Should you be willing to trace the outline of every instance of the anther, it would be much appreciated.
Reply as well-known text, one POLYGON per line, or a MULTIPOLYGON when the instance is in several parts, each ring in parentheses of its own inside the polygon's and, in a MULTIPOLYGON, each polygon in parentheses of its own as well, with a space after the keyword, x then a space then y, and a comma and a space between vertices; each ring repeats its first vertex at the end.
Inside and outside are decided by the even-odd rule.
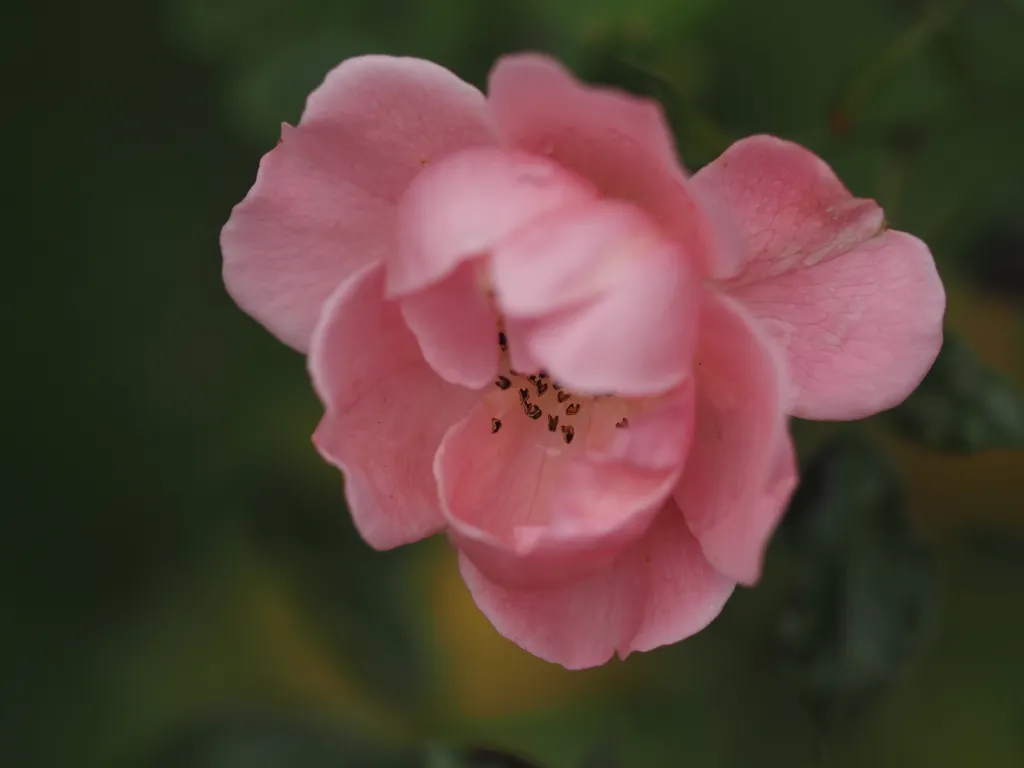
POLYGON ((573 403, 565 408, 566 415, 572 416, 577 414, 580 410, 580 403, 573 403))
POLYGON ((525 388, 519 389, 520 401, 522 404, 526 404, 528 402, 529 394, 529 390, 525 388))
POLYGON ((491 423, 491 433, 493 434, 498 432, 502 426, 502 422, 496 418, 492 418, 491 423))
POLYGON ((547 390, 549 385, 543 381, 539 379, 534 381, 536 388, 538 396, 542 396, 547 390))
POLYGON ((618 428, 625 428, 629 426, 628 418, 624 417, 618 422, 614 425, 618 428))
POLYGON ((557 429, 559 418, 557 415, 548 415, 548 430, 554 433, 557 429))
POLYGON ((498 343, 503 352, 507 350, 507 338, 505 332, 498 332, 498 343))
POLYGON ((558 391, 557 396, 558 402, 562 403, 571 398, 573 394, 566 392, 562 391, 558 391))
POLYGON ((561 428, 562 433, 564 442, 567 444, 571 443, 574 437, 574 427, 570 425, 566 426, 564 424, 561 428))
POLYGON ((511 386, 511 380, 504 376, 499 376, 495 383, 501 390, 508 390, 511 386))

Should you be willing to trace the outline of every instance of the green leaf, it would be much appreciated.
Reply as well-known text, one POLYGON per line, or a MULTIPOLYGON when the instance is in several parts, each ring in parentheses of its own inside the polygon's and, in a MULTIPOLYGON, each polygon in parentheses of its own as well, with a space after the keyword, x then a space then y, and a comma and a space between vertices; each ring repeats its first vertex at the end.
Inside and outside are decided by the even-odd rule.
POLYGON ((795 558, 794 582, 786 610, 781 614, 780 641, 816 718, 825 723, 833 723, 858 712, 902 673, 932 631, 937 609, 936 573, 929 553, 918 538, 903 508, 900 483, 874 447, 852 437, 841 437, 824 447, 806 470, 780 534, 795 558))
POLYGON ((889 424, 903 435, 936 450, 955 453, 971 453, 991 449, 1024 447, 1024 396, 1003 377, 980 361, 960 338, 947 332, 945 343, 932 369, 917 390, 900 406, 888 412, 884 417, 889 424))
POLYGON ((419 768, 422 764, 417 753, 397 748, 366 743, 350 734, 322 723, 274 716, 234 716, 194 725, 173 739, 142 765, 146 768, 339 768, 346 766, 365 768, 419 768))

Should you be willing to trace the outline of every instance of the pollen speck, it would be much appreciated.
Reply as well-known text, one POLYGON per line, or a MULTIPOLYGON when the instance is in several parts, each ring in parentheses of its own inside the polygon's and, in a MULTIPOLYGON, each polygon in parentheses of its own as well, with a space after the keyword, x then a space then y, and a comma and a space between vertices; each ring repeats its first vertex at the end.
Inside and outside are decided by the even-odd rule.
POLYGON ((570 425, 566 426, 564 424, 561 429, 563 435, 563 439, 566 444, 570 444, 574 437, 574 427, 570 425))

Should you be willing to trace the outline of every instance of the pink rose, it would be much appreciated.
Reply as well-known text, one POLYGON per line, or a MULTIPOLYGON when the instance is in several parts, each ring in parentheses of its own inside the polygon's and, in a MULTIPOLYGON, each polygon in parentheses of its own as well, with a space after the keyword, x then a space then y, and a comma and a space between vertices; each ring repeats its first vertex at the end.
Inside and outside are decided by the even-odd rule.
POLYGON ((677 641, 701 630, 719 613, 736 584, 757 581, 765 548, 798 479, 787 418, 855 419, 892 407, 914 390, 940 350, 944 292, 928 248, 915 237, 888 229, 875 202, 852 197, 823 161, 795 144, 763 135, 744 139, 692 177, 681 168, 659 106, 614 90, 584 86, 546 56, 519 55, 501 59, 490 77, 488 97, 432 62, 370 55, 345 61, 311 95, 299 126, 283 126, 282 142, 263 158, 255 184, 222 232, 225 282, 238 304, 285 342, 308 355, 310 374, 326 411, 313 440, 325 459, 343 469, 353 521, 369 545, 385 550, 445 530, 459 552, 461 571, 476 603, 503 635, 543 658, 576 669, 677 641))

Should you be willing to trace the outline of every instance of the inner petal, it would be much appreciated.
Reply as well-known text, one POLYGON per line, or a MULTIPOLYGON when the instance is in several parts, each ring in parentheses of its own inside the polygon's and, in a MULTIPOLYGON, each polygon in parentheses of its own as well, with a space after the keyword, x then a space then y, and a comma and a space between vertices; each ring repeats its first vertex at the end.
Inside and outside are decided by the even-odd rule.
POLYGON ((613 391, 634 396, 651 396, 669 391, 690 375, 701 283, 689 256, 663 235, 653 221, 637 207, 620 201, 591 201, 551 213, 498 244, 491 259, 491 275, 499 307, 508 317, 524 322, 522 343, 532 359, 570 385, 591 392, 613 391))
POLYGON ((434 470, 450 532, 460 550, 492 578, 505 585, 532 586, 555 583, 607 565, 623 547, 640 537, 671 491, 681 471, 692 432, 692 385, 658 399, 632 400, 609 395, 578 396, 542 371, 522 372, 508 364, 509 337, 499 328, 495 337, 503 358, 500 373, 472 413, 448 431, 435 458, 434 470))
POLYGON ((485 387, 494 376, 498 357, 489 328, 493 327, 496 315, 492 300, 480 286, 478 261, 470 261, 462 264, 444 279, 416 293, 402 297, 400 303, 403 318, 417 340, 424 358, 441 378, 451 383, 474 389, 485 387))

